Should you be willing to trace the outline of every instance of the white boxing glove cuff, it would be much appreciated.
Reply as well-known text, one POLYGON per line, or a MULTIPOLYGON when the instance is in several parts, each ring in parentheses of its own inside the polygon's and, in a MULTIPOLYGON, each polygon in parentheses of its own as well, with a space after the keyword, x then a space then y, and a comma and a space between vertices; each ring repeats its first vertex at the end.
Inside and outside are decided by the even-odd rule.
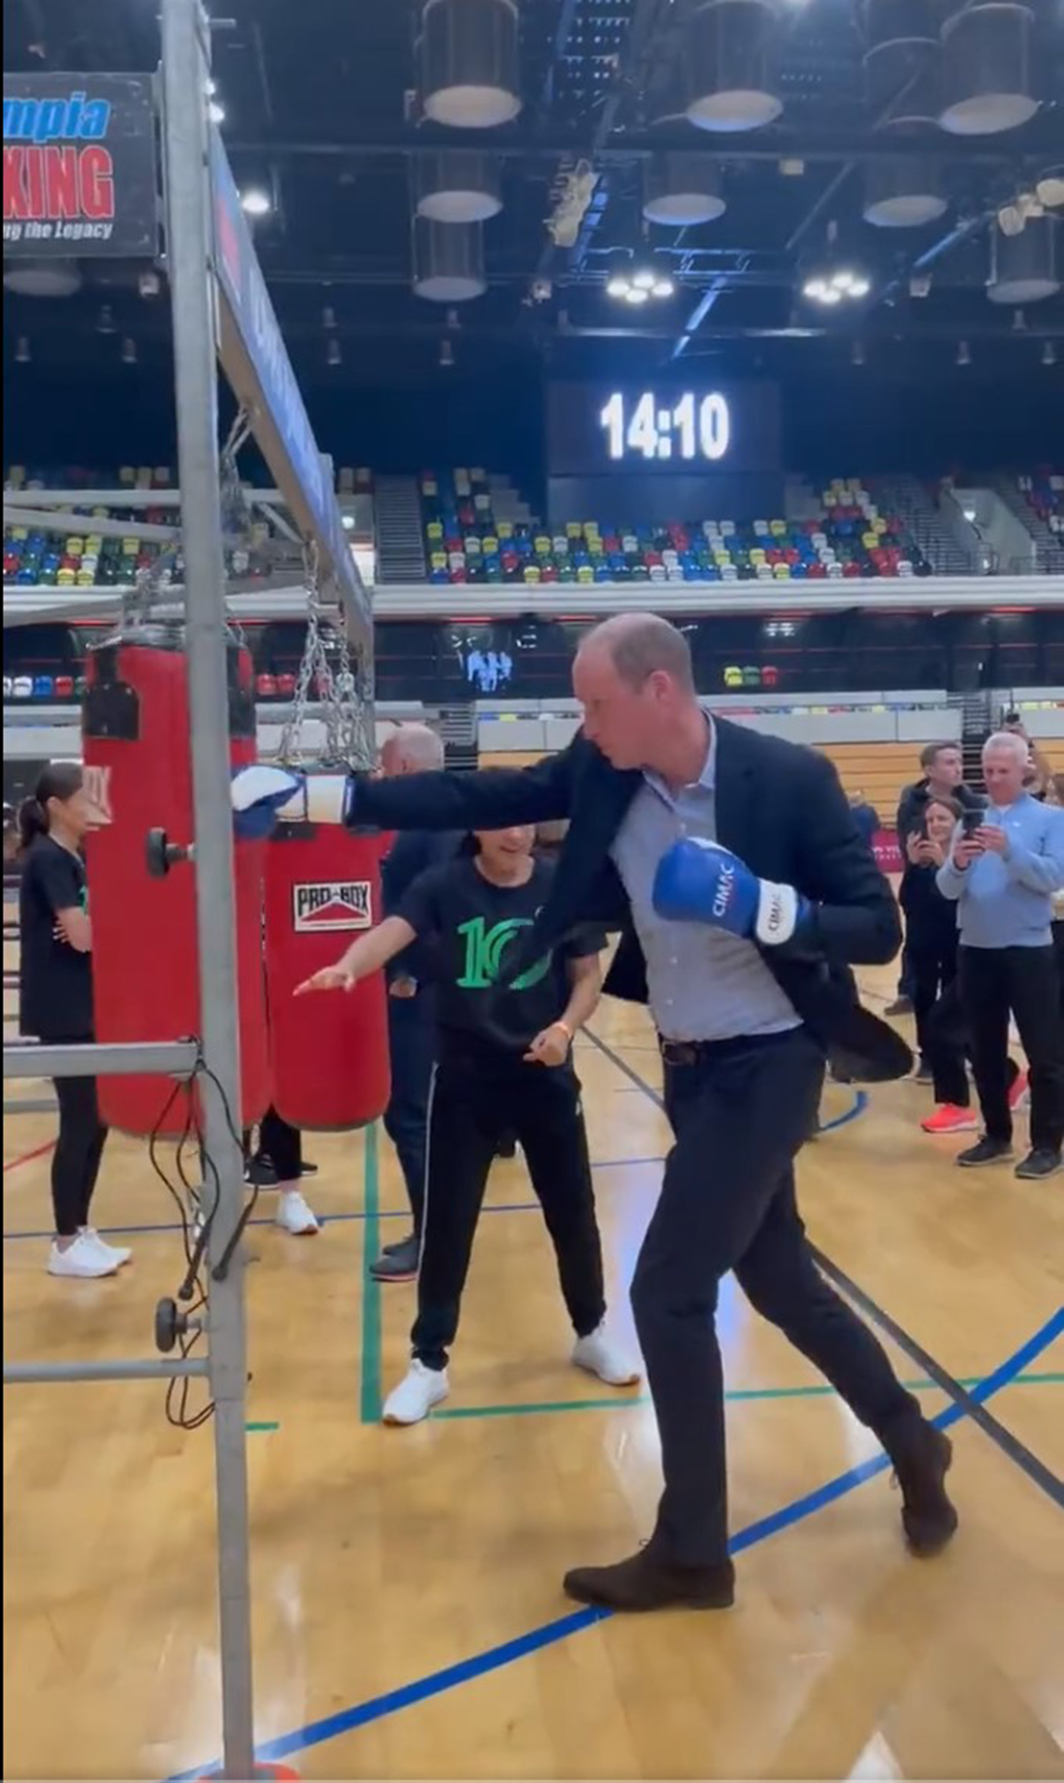
POLYGON ((339 825, 345 822, 349 788, 348 775, 308 775, 297 797, 278 814, 283 818, 293 821, 339 825), (299 808, 290 811, 290 806, 299 808))
POLYGON ((800 906, 799 894, 794 887, 760 880, 758 908, 755 926, 755 938, 763 946, 773 946, 787 942, 792 938, 797 924, 800 906))

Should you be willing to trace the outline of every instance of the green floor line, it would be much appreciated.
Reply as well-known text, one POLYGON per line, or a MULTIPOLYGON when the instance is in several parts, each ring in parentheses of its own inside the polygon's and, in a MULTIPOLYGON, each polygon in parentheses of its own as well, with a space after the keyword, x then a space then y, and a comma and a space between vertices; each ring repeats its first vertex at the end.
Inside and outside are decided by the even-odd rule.
POLYGON ((361 1364, 361 1418, 363 1423, 379 1423, 381 1415, 381 1309, 379 1284, 369 1275, 369 1264, 378 1254, 380 1242, 379 1219, 379 1164, 378 1129, 375 1123, 365 1129, 364 1152, 364 1209, 362 1261, 363 1288, 362 1299, 361 1364))
MULTIPOLYGON (((430 1415, 437 1420, 600 1410, 624 1410, 651 1404, 649 1394, 629 1395, 620 1391, 612 1397, 567 1401, 503 1404, 486 1406, 458 1407, 435 1411, 430 1415)), ((833 1396, 835 1391, 830 1385, 812 1384, 785 1388, 741 1389, 725 1391, 726 1402, 819 1398, 833 1396)), ((1020 1375, 1011 1385, 1064 1385, 1064 1373, 1031 1373, 1020 1375)), ((929 1391, 936 1389, 937 1383, 923 1378, 902 1383, 911 1391, 929 1391)), ((979 1386, 982 1376, 962 1377, 959 1384, 967 1388, 979 1386)))
POLYGON ((271 1421, 248 1421, 245 1427, 247 1434, 260 1433, 270 1433, 278 1431, 280 1427, 279 1422, 271 1421))

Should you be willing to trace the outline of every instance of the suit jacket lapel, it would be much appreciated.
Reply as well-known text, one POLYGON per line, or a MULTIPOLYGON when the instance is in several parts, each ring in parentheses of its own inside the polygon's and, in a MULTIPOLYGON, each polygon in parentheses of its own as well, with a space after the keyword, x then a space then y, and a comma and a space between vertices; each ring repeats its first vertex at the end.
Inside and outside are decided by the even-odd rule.
POLYGON ((747 758, 746 741, 742 728, 725 720, 714 717, 717 734, 715 774, 715 801, 717 842, 745 860, 751 834, 753 805, 750 786, 751 768, 747 758))

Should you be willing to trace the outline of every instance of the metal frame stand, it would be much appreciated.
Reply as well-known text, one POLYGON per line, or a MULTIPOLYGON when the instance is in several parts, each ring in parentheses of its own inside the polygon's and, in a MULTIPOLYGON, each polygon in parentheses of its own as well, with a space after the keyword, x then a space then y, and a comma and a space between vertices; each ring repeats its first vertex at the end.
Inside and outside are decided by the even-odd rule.
MULTIPOLYGON (((162 0, 163 121, 182 515, 196 863, 196 897, 203 1073, 200 1078, 206 1145, 218 1174, 218 1204, 210 1235, 209 1355, 203 1360, 136 1359, 63 1364, 4 1364, 5 1383, 161 1378, 208 1374, 214 1409, 224 1775, 234 1779, 254 1777, 248 1493, 246 1458, 246 1359, 243 1250, 239 1245, 226 1268, 213 1275, 244 1213, 244 1183, 239 1131, 240 1079, 225 641, 226 624, 217 431, 216 319, 205 97, 209 65, 206 22, 198 0, 162 0)), ((200 1054, 194 1043, 168 1045, 57 1047, 17 1044, 4 1048, 4 1078, 137 1072, 189 1075, 200 1054)))

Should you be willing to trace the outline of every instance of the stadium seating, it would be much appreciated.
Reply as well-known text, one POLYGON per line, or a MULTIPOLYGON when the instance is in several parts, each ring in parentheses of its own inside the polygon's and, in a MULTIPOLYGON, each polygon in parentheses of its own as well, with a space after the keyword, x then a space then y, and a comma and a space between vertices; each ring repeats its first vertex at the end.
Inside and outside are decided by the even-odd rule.
POLYGON ((1064 475, 1042 469, 1031 475, 1019 475, 1017 482, 1027 504, 1037 518, 1042 521, 1055 536, 1064 544, 1064 475))
MULTIPOLYGON (((103 536, 93 528, 94 520, 140 520, 151 525, 173 524, 177 513, 172 506, 77 506, 77 490, 127 489, 145 492, 170 490, 177 481, 169 467, 124 467, 117 473, 69 469, 52 473, 12 466, 4 481, 9 490, 70 489, 74 513, 85 513, 84 534, 67 535, 34 526, 5 525, 3 548, 3 580, 5 585, 72 587, 127 585, 158 560, 163 547, 131 535, 127 538, 103 536)), ((271 531, 267 521, 256 515, 248 530, 246 546, 231 551, 226 558, 230 575, 252 579, 268 574, 271 531)), ((373 487, 370 472, 343 468, 338 475, 338 492, 343 498, 373 487)), ((182 565, 179 553, 173 563, 174 578, 180 580, 182 565)))
POLYGON ((457 469, 450 473, 424 472, 420 479, 429 578, 434 583, 592 584, 602 582, 691 583, 700 584, 925 576, 932 568, 895 517, 881 515, 866 488, 857 480, 836 479, 822 491, 820 517, 808 520, 760 519, 740 523, 728 518, 657 525, 618 525, 601 519, 570 523, 552 533, 540 525, 495 518, 490 481, 483 471, 457 469))

